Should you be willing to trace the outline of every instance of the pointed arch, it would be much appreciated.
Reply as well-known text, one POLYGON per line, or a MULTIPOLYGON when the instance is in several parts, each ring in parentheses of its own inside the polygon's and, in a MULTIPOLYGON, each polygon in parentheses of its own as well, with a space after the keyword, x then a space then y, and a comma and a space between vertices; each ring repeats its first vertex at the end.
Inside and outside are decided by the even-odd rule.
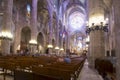
POLYGON ((21 30, 21 37, 20 46, 20 50, 24 50, 29 47, 29 42, 31 38, 31 32, 30 28, 26 26, 27 27, 23 27, 21 30))
POLYGON ((38 44, 37 49, 39 53, 43 53, 45 48, 44 44, 45 45, 44 41, 45 43, 45 35, 41 32, 39 32, 37 38, 37 40, 38 44))

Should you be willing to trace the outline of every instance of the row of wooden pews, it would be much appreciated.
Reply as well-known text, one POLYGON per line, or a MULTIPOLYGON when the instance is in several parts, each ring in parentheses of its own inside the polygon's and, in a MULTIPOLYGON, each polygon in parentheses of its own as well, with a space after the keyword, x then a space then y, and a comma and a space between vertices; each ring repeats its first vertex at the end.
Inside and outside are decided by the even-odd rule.
MULTIPOLYGON (((58 56, 41 56, 37 57, 27 56, 11 56, 7 57, 8 56, 4 57, 0 57, 0 69, 1 67, 6 74, 8 69, 9 70, 13 72, 14 72, 14 80, 69 80, 73 79, 71 80, 76 80, 83 66, 84 62, 86 58, 86 57, 83 56, 75 58, 71 58, 71 62, 69 63, 67 63, 63 61, 58 61, 58 58, 62 58, 58 56)), ((64 60, 64 57, 63 58, 64 60)))
POLYGON ((104 59, 96 59, 95 62, 95 67, 99 73, 103 78, 107 76, 109 76, 112 80, 116 80, 115 72, 116 74, 115 68, 112 63, 108 60, 104 59))

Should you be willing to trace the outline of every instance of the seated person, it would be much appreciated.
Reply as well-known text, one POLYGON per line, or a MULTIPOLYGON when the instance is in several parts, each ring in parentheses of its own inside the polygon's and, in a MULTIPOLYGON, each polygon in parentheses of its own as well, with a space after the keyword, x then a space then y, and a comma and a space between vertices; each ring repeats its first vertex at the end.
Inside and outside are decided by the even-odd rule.
POLYGON ((57 60, 57 62, 63 62, 64 61, 62 57, 59 57, 57 60))
POLYGON ((71 60, 68 56, 64 58, 64 62, 69 63, 71 63, 71 60))

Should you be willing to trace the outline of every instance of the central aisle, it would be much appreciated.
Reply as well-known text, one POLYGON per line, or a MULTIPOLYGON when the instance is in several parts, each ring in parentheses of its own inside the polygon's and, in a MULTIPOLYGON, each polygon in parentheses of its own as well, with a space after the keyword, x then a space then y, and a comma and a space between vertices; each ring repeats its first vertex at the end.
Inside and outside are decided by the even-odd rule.
POLYGON ((101 76, 95 71, 89 68, 88 65, 88 61, 86 60, 82 69, 78 78, 78 80, 103 80, 101 76))

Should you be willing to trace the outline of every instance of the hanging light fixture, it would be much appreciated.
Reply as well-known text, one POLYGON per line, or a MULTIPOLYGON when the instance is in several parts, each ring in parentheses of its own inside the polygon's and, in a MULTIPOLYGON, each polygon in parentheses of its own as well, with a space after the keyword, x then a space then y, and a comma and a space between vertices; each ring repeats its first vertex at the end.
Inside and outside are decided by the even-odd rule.
POLYGON ((31 45, 37 45, 37 41, 35 40, 30 40, 29 43, 31 45))
POLYGON ((47 48, 48 47, 49 48, 53 48, 53 45, 52 44, 48 44, 47 48))
POLYGON ((62 51, 65 49, 61 48, 59 49, 62 51))
POLYGON ((2 31, 1 33, 0 31, 0 39, 5 40, 12 40, 13 38, 13 36, 11 32, 6 31, 2 31))
POLYGON ((59 47, 57 46, 54 48, 57 50, 59 50, 59 47))
POLYGON ((92 31, 99 30, 103 30, 104 32, 108 32, 108 19, 107 17, 104 21, 104 17, 101 15, 96 15, 98 16, 94 16, 90 18, 89 26, 88 24, 87 27, 86 33, 88 34, 92 31))

